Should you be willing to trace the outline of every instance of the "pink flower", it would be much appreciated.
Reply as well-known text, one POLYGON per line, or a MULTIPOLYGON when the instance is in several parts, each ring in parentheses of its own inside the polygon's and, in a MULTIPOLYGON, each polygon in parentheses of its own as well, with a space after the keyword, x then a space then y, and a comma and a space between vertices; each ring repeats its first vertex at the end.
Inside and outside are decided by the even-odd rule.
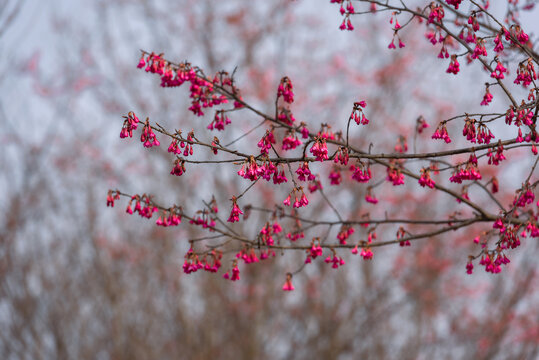
POLYGON ((442 139, 447 143, 451 143, 451 139, 449 136, 445 123, 441 122, 443 123, 440 123, 432 136, 432 139, 442 139))
POLYGON ((232 270, 232 275, 230 279, 231 281, 235 281, 240 280, 240 271, 237 265, 238 264, 235 264, 232 270))
POLYGON ((369 248, 362 248, 361 253, 360 251, 360 256, 362 256, 364 260, 371 260, 373 256, 373 253, 371 249, 369 248))
POLYGON ((341 183, 342 179, 341 172, 335 169, 331 171, 330 175, 329 173, 330 184, 333 185, 338 185, 341 183))
POLYGON ((504 47, 502 41, 500 37, 500 34, 497 34, 494 40, 495 46, 494 51, 498 53, 502 52, 504 49, 504 47))
POLYGON ((234 196, 232 199, 233 205, 230 216, 229 217, 227 221, 230 222, 235 222, 239 221, 239 215, 242 215, 243 213, 236 203, 236 199, 234 196))
POLYGON ((138 68, 143 68, 146 64, 145 60, 144 59, 144 54, 142 54, 138 64, 137 67, 138 68))
POLYGON ((345 260, 340 257, 336 255, 335 251, 333 251, 333 256, 329 255, 327 257, 324 261, 327 263, 331 263, 332 264, 332 268, 336 269, 340 267, 341 266, 345 265, 345 260))
POLYGON ((399 169, 391 167, 387 167, 387 176, 386 180, 393 183, 394 186, 403 185, 404 183, 404 176, 399 169))
POLYGON ((498 61, 495 69, 494 72, 491 73, 491 77, 493 78, 500 79, 504 79, 504 72, 507 72, 507 70, 503 65, 502 63, 498 61))
POLYGON ((340 230, 337 236, 337 240, 338 239, 340 244, 345 245, 346 245, 346 241, 349 237, 349 236, 355 232, 355 230, 351 227, 347 225, 343 225, 340 230))
POLYGON ((367 182, 371 179, 372 175, 370 168, 370 167, 358 161, 355 165, 351 165, 349 170, 353 172, 352 177, 352 179, 362 183, 366 183, 367 182))
POLYGON ((112 194, 112 190, 109 190, 107 195, 106 202, 106 206, 114 207, 114 203, 115 199, 112 194))
POLYGON ((487 105, 492 101, 493 97, 488 88, 487 86, 486 91, 486 92, 481 103, 482 106, 486 106, 487 105))
POLYGON ((302 144, 302 141, 297 138, 299 137, 292 135, 294 134, 289 134, 283 139, 282 146, 282 150, 292 150, 302 144))
POLYGON ((365 198, 366 201, 373 204, 377 204, 378 203, 378 199, 375 197, 370 195, 366 195, 365 198))
POLYGON ((291 273, 287 273, 286 280, 282 288, 283 291, 292 291, 295 289, 293 285, 292 284, 292 275, 291 273))
POLYGON ((456 10, 457 8, 458 10, 460 3, 463 1, 461 0, 446 0, 446 2, 450 5, 454 6, 456 10))
POLYGON ((301 130, 302 138, 306 139, 309 138, 309 131, 305 125, 304 125, 302 129, 301 130))
POLYGON ((431 5, 431 9, 427 22, 428 24, 435 23, 441 23, 444 16, 444 11, 442 6, 436 5, 431 5))
POLYGON ((283 201, 283 205, 288 206, 290 206, 291 202, 291 195, 287 195, 289 196, 283 201))
POLYGON ((158 146, 161 144, 160 143, 157 139, 155 134, 152 129, 149 123, 149 119, 147 119, 142 132, 141 137, 140 139, 143 144, 144 147, 149 148, 153 146, 158 146))
POLYGON ((258 146, 260 149, 261 154, 266 155, 268 154, 270 149, 271 149, 272 144, 275 144, 276 142, 274 135, 273 129, 271 129, 271 131, 267 130, 266 133, 258 143, 258 146))
POLYGON ((431 179, 430 174, 430 170, 428 169, 423 168, 422 170, 421 168, 421 176, 419 180, 419 184, 423 187, 427 186, 432 189, 435 185, 435 182, 431 179))
POLYGON ((476 59, 480 56, 487 56, 487 52, 485 47, 484 44, 484 40, 482 39, 478 39, 476 43, 476 46, 472 55, 471 56, 472 59, 476 59))
POLYGON ((350 18, 348 18, 347 21, 347 25, 346 29, 349 31, 355 30, 354 29, 354 28, 351 22, 350 18))
POLYGON ((471 274, 473 273, 473 269, 474 267, 471 261, 469 261, 466 266, 466 270, 467 274, 471 274))
POLYGON ((282 96, 284 101, 289 104, 293 102, 294 100, 293 86, 291 80, 287 77, 286 76, 282 78, 280 83, 278 87, 277 96, 278 98, 282 96))
POLYGON ((323 161, 328 159, 328 154, 327 145, 325 139, 321 137, 316 137, 313 145, 310 150, 314 157, 315 155, 317 161, 323 161))
POLYGON ((451 73, 456 75, 459 71, 460 69, 460 65, 457 59, 456 55, 452 55, 450 64, 447 70, 446 71, 447 73, 451 73))

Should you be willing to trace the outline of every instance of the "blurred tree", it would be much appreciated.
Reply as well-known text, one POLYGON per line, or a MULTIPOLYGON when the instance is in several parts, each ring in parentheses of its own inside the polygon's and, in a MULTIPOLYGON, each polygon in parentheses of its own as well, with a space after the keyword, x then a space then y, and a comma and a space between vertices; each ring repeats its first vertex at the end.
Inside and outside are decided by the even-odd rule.
MULTIPOLYGON (((214 115, 201 122, 185 111, 190 105, 185 88, 162 91, 152 78, 135 72, 133 47, 164 52, 172 58, 188 58, 211 74, 223 68, 234 74, 245 101, 266 113, 273 114, 277 84, 284 73, 294 82, 293 115, 315 134, 321 121, 338 130, 359 96, 367 100, 370 123, 359 131, 351 129, 349 143, 365 149, 373 142, 372 154, 392 153, 394 143, 414 149, 403 154, 441 150, 438 143, 427 140, 435 130, 415 133, 418 112, 434 127, 437 119, 446 119, 476 103, 482 77, 476 64, 460 70, 471 77, 441 86, 432 85, 446 78, 431 60, 432 51, 419 40, 425 26, 410 23, 402 37, 407 48, 388 56, 385 39, 394 33, 384 25, 390 13, 364 18, 353 32, 341 34, 335 27, 334 7, 296 3, 182 1, 175 5, 158 2, 118 1, 71 5, 49 14, 53 21, 45 43, 16 54, 17 69, 4 70, 2 112, 2 169, 2 201, 2 208, 7 210, 1 224, 0 263, 0 354, 2 358, 313 358, 535 358, 538 350, 537 281, 533 239, 524 239, 520 248, 511 252, 511 264, 496 278, 479 273, 467 278, 463 270, 467 254, 478 254, 472 237, 490 227, 493 222, 414 243, 410 248, 371 248, 376 253, 371 261, 358 260, 341 249, 336 253, 348 262, 338 271, 318 259, 303 267, 303 253, 275 250, 277 256, 261 264, 241 265, 241 282, 231 283, 207 272, 184 276, 181 268, 191 240, 208 235, 202 229, 184 224, 177 228, 156 227, 120 212, 104 211, 102 193, 108 186, 132 193, 153 193, 155 205, 182 204, 185 223, 214 196, 226 223, 230 196, 240 194, 250 183, 234 174, 240 167, 224 163, 209 171, 202 165, 187 164, 187 175, 162 177, 172 168, 170 154, 158 148, 145 153, 118 143, 118 112, 149 115, 164 127, 202 134, 214 115), (291 294, 280 291, 288 272, 298 271, 291 294), (462 82, 471 90, 459 98, 462 82)), ((325 195, 308 193, 310 204, 299 213, 305 225, 325 217, 337 224, 325 229, 313 227, 297 245, 309 244, 313 233, 322 238, 322 246, 338 249, 339 220, 324 198, 328 198, 344 219, 371 220, 366 229, 356 224, 347 244, 365 240, 376 219, 443 219, 454 212, 457 219, 474 215, 465 206, 407 181, 402 190, 382 181, 386 171, 373 165, 373 180, 364 186, 350 182, 348 169, 341 167, 341 186, 329 186, 332 166, 309 164, 313 173, 319 173, 325 195), (379 199, 376 205, 363 201, 367 194, 379 199)), ((249 202, 254 203, 249 219, 234 225, 233 230, 253 240, 274 210, 267 204, 280 204, 292 187, 289 173, 289 182, 280 191, 260 181, 238 202, 244 213, 249 202)), ((268 125, 249 113, 233 112, 231 125, 218 135, 223 146, 256 128, 232 145, 256 156, 257 144, 268 125)), ((519 174, 529 174, 529 147, 497 167, 479 166, 486 181, 495 174, 501 182, 497 200, 506 207, 513 199, 511 186, 520 186, 519 174)), ((481 194, 483 183, 475 181, 469 192, 474 203, 489 211, 496 203, 481 194)), ((373 245, 393 237, 399 226, 380 223, 373 245)), ((438 165, 442 172, 435 180, 442 183, 456 163, 468 160, 463 154, 438 165)), ((442 225, 407 224, 405 231, 418 234, 442 225)), ((230 256, 242 248, 227 243, 222 266, 230 269, 230 256)), ((215 159, 210 150, 195 146, 195 160, 215 159)), ((409 160, 404 166, 420 175, 421 162, 409 160)), ((211 240, 194 242, 196 252, 216 243, 211 240)), ((471 146, 453 136, 454 149, 471 146)), ((286 231, 296 222, 279 219, 286 231)), ((163 149, 170 144, 158 133, 163 149)), ((29 21, 23 12, 17 21, 29 21)), ((288 239, 279 239, 282 246, 289 245, 288 239)))

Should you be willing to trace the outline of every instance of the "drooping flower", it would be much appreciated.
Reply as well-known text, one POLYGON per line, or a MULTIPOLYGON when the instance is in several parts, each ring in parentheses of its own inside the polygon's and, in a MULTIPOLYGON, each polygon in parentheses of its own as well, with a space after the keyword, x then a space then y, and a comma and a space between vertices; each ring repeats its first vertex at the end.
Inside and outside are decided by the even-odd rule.
POLYGON ((239 215, 242 215, 243 213, 239 207, 238 208, 236 196, 235 198, 233 195, 232 200, 232 208, 231 213, 227 221, 230 222, 235 222, 239 221, 239 215))
POLYGON ((283 291, 292 291, 295 289, 293 285, 292 284, 292 275, 291 273, 287 273, 286 276, 286 280, 282 288, 283 291))

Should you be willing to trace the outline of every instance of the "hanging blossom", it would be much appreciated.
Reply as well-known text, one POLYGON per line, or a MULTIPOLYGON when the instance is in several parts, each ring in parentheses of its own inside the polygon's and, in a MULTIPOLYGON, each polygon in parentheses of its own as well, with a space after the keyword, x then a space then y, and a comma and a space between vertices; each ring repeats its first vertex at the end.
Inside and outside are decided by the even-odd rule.
POLYGON ((359 253, 361 257, 365 260, 371 260, 373 257, 373 253, 370 247, 362 247, 361 252, 358 251, 358 247, 361 245, 359 244, 353 248, 351 249, 351 253, 355 255, 359 253))
POLYGON ((471 259, 470 259, 466 265, 466 273, 468 274, 472 274, 473 272, 474 267, 472 262, 471 259))
POLYGON ((170 173, 171 175, 180 176, 184 174, 186 170, 185 165, 185 160, 181 159, 176 159, 174 163, 174 166, 170 173))
MULTIPOLYGON (((222 72, 212 80, 218 82, 215 84, 207 80, 202 76, 197 75, 197 71, 190 63, 186 62, 176 65, 170 63, 163 58, 163 54, 157 55, 155 53, 147 54, 143 53, 137 68, 145 68, 146 72, 158 74, 161 78, 161 87, 173 87, 180 86, 186 82, 191 84, 189 89, 190 93, 191 103, 189 110, 198 116, 204 116, 203 108, 208 108, 229 102, 225 95, 215 93, 215 86, 218 85, 222 87, 226 85, 231 87, 230 92, 235 94, 237 91, 232 84, 232 82, 225 72, 222 72)), ((235 108, 241 107, 241 104, 235 104, 235 108)))
POLYGON ((388 46, 388 49, 396 49, 395 42, 395 38, 399 39, 398 40, 398 44, 399 48, 404 48, 405 46, 404 42, 403 42, 398 34, 398 31, 395 31, 393 36, 392 41, 388 46))
POLYGON ((291 273, 287 273, 286 275, 286 279, 284 284, 282 288, 283 291, 292 291, 295 289, 293 285, 292 284, 292 275, 291 273))
POLYGON ((517 71, 517 76, 513 83, 517 84, 521 84, 525 87, 529 86, 533 81, 538 79, 532 59, 528 57, 527 61, 520 62, 517 71))
POLYGON ((437 27, 435 31, 430 30, 425 34, 426 38, 430 41, 432 45, 436 45, 437 43, 441 43, 443 42, 445 38, 442 34, 440 29, 438 28, 437 27))
POLYGON ((346 166, 347 165, 349 160, 349 156, 348 149, 345 147, 341 147, 341 149, 340 147, 335 155, 334 160, 334 161, 335 164, 339 163, 346 166))
POLYGON ((525 44, 529 41, 529 37, 522 29, 518 24, 515 24, 510 27, 509 32, 507 29, 503 28, 504 33, 505 37, 506 40, 511 42, 514 43, 513 38, 516 38, 521 44, 525 44))
POLYGON ((328 255, 324 261, 325 262, 329 264, 330 263, 332 264, 332 268, 336 269, 340 267, 341 266, 345 265, 345 261, 341 257, 337 256, 336 252, 334 249, 330 249, 332 250, 332 255, 328 255))
POLYGON ((434 2, 430 4, 430 12, 428 17, 427 24, 437 23, 441 23, 445 15, 443 8, 441 5, 435 5, 434 2))
POLYGON ((365 201, 366 201, 373 204, 376 204, 380 201, 372 194, 371 189, 371 187, 368 187, 367 190, 367 192, 365 196, 365 201))
POLYGON ((207 229, 212 233, 216 224, 214 215, 218 213, 217 203, 214 197, 212 197, 212 200, 209 205, 209 210, 205 209, 197 211, 195 215, 188 223, 192 224, 196 226, 200 226, 205 229, 207 229))
POLYGON ((529 183, 522 187, 524 188, 517 190, 517 195, 513 201, 513 205, 517 206, 518 207, 524 207, 534 202, 535 196, 532 190, 529 183))
POLYGON ((342 245, 346 245, 346 241, 350 236, 352 234, 355 232, 354 228, 348 225, 343 225, 340 230, 337 236, 337 240, 338 239, 340 244, 342 245))
POLYGON ((359 125, 366 125, 370 122, 369 121, 366 117, 363 109, 367 106, 367 102, 363 100, 358 102, 354 102, 353 109, 351 114, 349 120, 353 120, 359 125))
POLYGON ((442 139, 447 143, 451 143, 451 138, 450 138, 446 127, 445 122, 441 122, 436 129, 433 135, 432 134, 432 139, 442 139))
POLYGON ((471 56, 472 59, 476 59, 480 56, 487 56, 487 52, 485 46, 485 40, 480 38, 478 38, 476 42, 476 46, 471 56))
MULTIPOLYGON (((497 166, 502 161, 506 159, 506 158, 503 153, 504 148, 502 144, 501 145, 501 140, 499 140, 498 145, 495 149, 495 151, 493 151, 489 148, 487 152, 488 160, 488 164, 497 166)), ((497 191, 497 179, 496 181, 496 193, 497 191)), ((496 178, 493 178, 493 184, 495 179, 496 178)))
POLYGON ((449 179, 452 182, 461 184, 463 180, 481 180, 482 176, 479 171, 477 167, 477 159, 476 154, 472 153, 469 158, 468 162, 467 162, 465 167, 458 166, 452 175, 449 179))
POLYGON ((317 136, 313 145, 310 150, 310 151, 316 158, 316 160, 321 161, 321 162, 328 159, 328 151, 326 141, 325 139, 319 136, 317 136))
POLYGON ((408 240, 403 240, 405 236, 407 233, 405 229, 401 226, 398 230, 396 234, 397 240, 400 240, 399 245, 399 246, 403 247, 407 246, 411 246, 410 241, 408 240))
MULTIPOLYGON (((142 196, 138 195, 133 195, 126 209, 126 213, 131 214, 138 212, 140 216, 148 219, 152 217, 153 213, 160 210, 155 206, 152 203, 150 196, 143 194, 142 196), (135 201, 135 206, 133 211, 132 207, 132 202, 135 201)), ((119 194, 116 195, 119 196, 119 194)))
POLYGON ((311 247, 305 251, 308 253, 305 262, 306 264, 311 263, 314 258, 315 260, 318 256, 322 256, 323 252, 323 250, 320 243, 320 238, 313 238, 311 243, 311 247))
POLYGON ((340 5, 340 14, 344 16, 343 20, 340 26, 339 27, 340 30, 346 30, 350 31, 354 30, 354 28, 352 24, 349 16, 355 13, 355 9, 354 8, 351 0, 346 0, 346 6, 343 5, 345 1, 341 0, 332 0, 331 3, 339 3, 340 5))
POLYGON ((398 13, 395 11, 391 13, 391 15, 389 23, 393 25, 395 19, 394 30, 397 30, 401 28, 401 26, 398 21, 397 17, 398 13))
POLYGON ((456 10, 457 9, 458 10, 460 3, 461 5, 462 0, 446 0, 446 2, 450 5, 454 6, 456 10))
POLYGON ((391 166, 387 167, 387 175, 386 180, 390 182, 395 186, 402 185, 404 184, 404 175, 398 167, 394 166, 399 164, 392 164, 391 166))
POLYGON ((279 83, 277 94, 277 98, 281 97, 282 96, 284 101, 287 103, 291 104, 294 100, 293 86, 291 80, 287 77, 286 76, 281 79, 280 85, 279 83))
POLYGON ((233 195, 232 200, 232 208, 231 213, 227 221, 230 222, 235 222, 239 221, 239 215, 242 215, 243 213, 237 204, 237 199, 233 195))
POLYGON ((240 271, 237 264, 237 260, 234 260, 233 263, 233 267, 230 275, 230 271, 227 271, 223 276, 223 278, 228 280, 235 281, 240 280, 240 271))
POLYGON ((138 117, 136 116, 134 112, 130 111, 127 117, 126 116, 122 117, 125 119, 120 134, 120 138, 132 137, 132 134, 133 130, 136 130, 138 125, 139 121, 138 117))
POLYGON ((238 172, 238 176, 239 175, 244 178, 253 181, 257 180, 260 175, 265 171, 261 169, 260 168, 256 162, 255 158, 252 155, 249 160, 243 163, 241 168, 238 172))
POLYGON ((215 273, 218 271, 221 266, 221 260, 223 255, 221 251, 212 250, 209 254, 205 254, 202 260, 200 260, 199 256, 194 252, 192 246, 186 254, 184 263, 182 267, 184 272, 188 274, 195 272, 202 269, 208 272, 215 273))
POLYGON ((476 32, 480 29, 480 26, 477 20, 477 17, 475 12, 473 12, 471 16, 468 19, 468 24, 472 26, 473 31, 476 32))
POLYGON ((446 71, 447 73, 451 73, 457 75, 460 70, 460 65, 457 59, 457 55, 453 54, 452 56, 451 54, 451 61, 447 70, 446 71))
POLYGON ((504 48, 504 46, 500 35, 504 36, 503 35, 503 30, 502 32, 497 34, 494 40, 494 44, 495 44, 494 50, 496 53, 500 53, 503 52, 504 48))
POLYGON ((423 187, 427 186, 428 187, 432 189, 435 185, 435 183, 432 179, 430 175, 430 169, 428 168, 422 168, 421 171, 421 175, 419 180, 419 184, 423 187))
POLYGON ((276 184, 280 184, 288 181, 288 180, 285 174, 285 169, 283 165, 282 164, 278 164, 278 165, 273 173, 273 183, 276 184))
POLYGON ((463 130, 462 135, 466 137, 467 140, 473 143, 476 143, 476 139, 477 135, 476 128, 475 126, 476 120, 467 116, 466 116, 463 130))
POLYGON ((495 137, 488 127, 483 123, 481 121, 477 129, 477 143, 480 144, 489 144, 495 137))
POLYGON ((489 90, 489 87, 487 83, 486 90, 486 91, 482 101, 480 105, 482 106, 486 106, 490 104, 492 101, 493 97, 489 90))
POLYGON ((340 169, 338 167, 334 166, 329 175, 330 183, 330 185, 340 185, 342 178, 340 169))
MULTIPOLYGON (((464 27, 458 35, 460 39, 465 41, 467 43, 471 44, 471 43, 475 44, 477 41, 477 37, 473 31, 470 31, 470 29, 467 25, 466 27, 464 27), (466 35, 465 37, 464 30, 466 30, 466 35)), ((472 59, 468 59, 468 62, 472 61, 470 60, 472 59)))
POLYGON ((196 255, 191 247, 188 251, 185 256, 185 260, 183 266, 182 266, 184 273, 189 274, 197 271, 200 269, 204 268, 204 266, 197 255, 196 255))
POLYGON ((218 110, 220 111, 216 111, 213 121, 207 126, 207 129, 211 130, 215 129, 219 131, 223 131, 226 125, 230 124, 232 122, 231 121, 227 115, 226 117, 224 110, 218 110))
POLYGON ((277 143, 274 136, 274 132, 273 128, 270 130, 266 130, 265 134, 258 143, 258 146, 262 155, 267 155, 273 144, 277 143))
POLYGON ((140 139, 144 146, 144 147, 149 148, 153 146, 158 146, 161 144, 160 143, 157 139, 155 134, 152 129, 149 123, 149 119, 147 118, 144 126, 142 132, 141 137, 140 139))
POLYGON ((404 153, 409 150, 408 149, 407 140, 405 136, 400 135, 396 144, 394 148, 395 152, 402 153, 404 153))
POLYGON ((178 207, 175 206, 167 210, 163 211, 156 221, 156 225, 165 227, 172 226, 176 226, 180 224, 182 219, 181 211, 182 210, 178 207))
POLYGON ((278 234, 282 232, 282 228, 278 222, 273 222, 275 223, 271 224, 268 222, 266 224, 261 230, 259 234, 261 241, 263 245, 273 246, 274 242, 273 235, 278 234))
POLYGON ((308 205, 309 202, 303 190, 303 187, 300 186, 293 189, 288 196, 282 203, 286 206, 290 206, 291 204, 291 198, 294 197, 294 201, 292 204, 293 208, 297 208, 302 207, 308 205), (299 193, 299 197, 298 199, 298 195, 299 193))
POLYGON ((500 273, 502 270, 501 265, 507 265, 510 261, 505 254, 502 254, 500 249, 497 256, 496 256, 494 252, 490 254, 483 255, 480 260, 479 264, 485 266, 485 271, 495 274, 500 273))
POLYGON ((277 117, 278 120, 288 125, 292 126, 295 121, 295 117, 294 116, 290 110, 284 107, 280 107, 280 109, 279 113, 277 117))
POLYGON ((497 79, 504 79, 504 73, 508 71, 507 70, 499 60, 497 60, 497 65, 495 69, 491 74, 491 77, 497 79))
POLYGON ((370 166, 365 164, 358 159, 355 165, 351 165, 350 167, 350 171, 352 171, 352 179, 362 183, 365 183, 369 181, 372 177, 370 166))
POLYGON ((416 121, 416 132, 420 135, 423 131, 425 129, 431 126, 428 124, 423 116, 419 116, 416 121))
POLYGON ((285 137, 283 139, 282 146, 282 150, 286 151, 287 150, 292 150, 301 145, 302 141, 297 137, 293 131, 289 131, 285 137))
POLYGON ((297 176, 298 174, 298 179, 301 181, 311 181, 315 180, 315 175, 311 173, 310 169, 309 168, 308 162, 305 162, 301 165, 300 165, 296 171, 297 176))
POLYGON ((236 255, 236 258, 239 259, 243 260, 245 264, 249 264, 256 263, 260 261, 254 249, 251 247, 245 246, 247 247, 243 247, 236 255))
POLYGON ((114 207, 114 204, 115 200, 119 200, 120 198, 120 193, 117 191, 108 190, 106 201, 106 206, 109 207, 114 207))
MULTIPOLYGON (((317 136, 322 139, 327 140, 335 140, 336 136, 334 132, 331 130, 331 126, 328 124, 321 124, 321 129, 318 133, 317 136)), ((315 139, 316 141, 316 136, 315 139)))

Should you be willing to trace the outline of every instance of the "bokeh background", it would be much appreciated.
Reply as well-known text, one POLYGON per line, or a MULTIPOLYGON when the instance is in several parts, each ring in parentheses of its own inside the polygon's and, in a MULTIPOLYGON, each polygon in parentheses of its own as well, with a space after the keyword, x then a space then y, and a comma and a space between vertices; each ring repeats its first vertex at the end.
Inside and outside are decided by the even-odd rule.
MULTIPOLYGON (((502 274, 494 276, 479 271, 468 277, 463 269, 473 246, 471 233, 459 232, 444 237, 425 240, 409 248, 377 249, 372 262, 346 256, 347 265, 337 271, 320 261, 294 276, 295 292, 281 292, 286 273, 301 266, 303 255, 280 254, 273 260, 243 268, 241 281, 232 283, 210 273, 183 274, 181 267, 190 237, 198 233, 187 226, 166 229, 123 213, 124 203, 112 209, 105 206, 106 190, 118 188, 131 193, 151 193, 163 204, 181 203, 192 213, 214 194, 226 213, 230 196, 246 186, 227 166, 189 168, 189 175, 179 178, 168 175, 172 162, 165 149, 144 150, 137 140, 119 141, 122 118, 129 110, 172 128, 203 130, 209 121, 189 114, 186 89, 162 89, 155 78, 135 68, 141 49, 165 53, 168 59, 193 62, 210 74, 222 69, 235 73, 245 99, 271 112, 276 86, 284 74, 293 80, 296 94, 295 117, 313 126, 322 122, 339 127, 348 118, 353 101, 367 98, 372 125, 366 134, 355 134, 357 141, 391 149, 397 140, 396 132, 410 134, 420 113, 434 126, 441 119, 463 108, 478 109, 484 82, 476 72, 464 66, 460 77, 449 77, 420 26, 411 25, 403 35, 407 47, 397 52, 386 49, 392 36, 388 15, 355 17, 355 32, 341 32, 338 8, 325 1, 217 1, 205 0, 153 1, 135 0, 72 1, 4 0, 0 5, 0 352, 1 359, 446 359, 532 359, 539 356, 539 290, 536 243, 527 243, 513 253, 512 262, 502 274)), ((432 215, 432 210, 402 205, 412 198, 405 191, 388 196, 380 189, 380 197, 388 205, 380 211, 409 216, 432 215)), ((328 193, 340 205, 362 214, 364 190, 347 188, 328 193)), ((233 127, 226 136, 231 140, 257 125, 259 120, 246 113, 233 118, 233 127)), ((522 18, 530 34, 537 33, 537 11, 522 18)), ((276 196, 268 186, 258 192, 269 202, 276 196)), ((450 206, 442 199, 438 203, 441 215, 450 206)), ((501 174, 502 183, 511 184, 511 175, 501 174)))

